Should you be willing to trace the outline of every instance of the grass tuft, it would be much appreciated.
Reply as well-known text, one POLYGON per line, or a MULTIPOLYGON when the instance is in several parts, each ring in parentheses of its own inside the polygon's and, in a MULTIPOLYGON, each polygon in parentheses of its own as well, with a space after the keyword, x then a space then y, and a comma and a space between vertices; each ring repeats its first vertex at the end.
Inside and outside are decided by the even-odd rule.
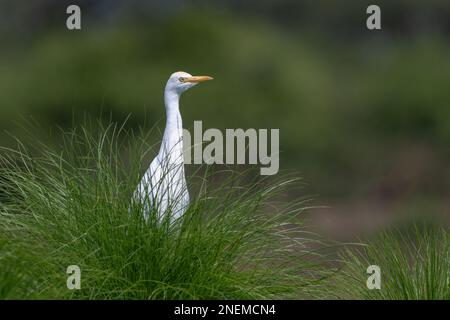
POLYGON ((403 300, 450 300, 450 233, 445 227, 422 222, 415 222, 411 227, 384 231, 379 234, 366 245, 351 249, 347 249, 343 256, 344 268, 339 278, 337 294, 341 298, 403 300), (366 285, 368 277, 367 268, 371 265, 376 265, 380 267, 381 283, 381 288, 369 290, 366 285))
POLYGON ((0 262, 0 299, 40 299, 253 299, 319 297, 322 280, 331 272, 322 270, 320 266, 322 243, 300 226, 298 216, 302 211, 302 201, 285 203, 278 199, 296 183, 295 178, 272 183, 263 179, 248 182, 246 176, 234 172, 220 173, 220 179, 208 172, 197 183, 191 205, 180 223, 175 227, 169 223, 158 223, 156 219, 144 220, 139 208, 130 205, 130 200, 144 170, 149 148, 144 137, 139 137, 115 124, 104 127, 97 123, 92 126, 79 127, 63 134, 60 146, 51 148, 38 142, 24 144, 19 141, 17 149, 3 149, 0 156, 0 262), (66 268, 71 265, 78 265, 81 270, 81 290, 68 290, 66 268))

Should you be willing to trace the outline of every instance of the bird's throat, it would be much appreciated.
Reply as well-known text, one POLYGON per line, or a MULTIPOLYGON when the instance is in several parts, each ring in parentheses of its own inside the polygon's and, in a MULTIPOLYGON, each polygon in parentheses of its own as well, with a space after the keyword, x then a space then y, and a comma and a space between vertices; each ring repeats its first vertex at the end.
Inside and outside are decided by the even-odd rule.
POLYGON ((182 120, 181 115, 179 109, 179 100, 178 96, 166 97, 166 125, 161 146, 160 155, 166 157, 170 157, 174 161, 179 162, 183 160, 183 143, 182 139, 183 133, 182 120))

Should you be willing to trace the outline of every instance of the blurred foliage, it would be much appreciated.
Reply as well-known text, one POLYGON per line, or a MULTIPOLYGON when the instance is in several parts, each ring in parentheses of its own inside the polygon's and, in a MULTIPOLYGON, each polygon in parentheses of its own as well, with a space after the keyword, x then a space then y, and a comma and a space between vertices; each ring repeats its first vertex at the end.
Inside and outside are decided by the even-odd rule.
MULTIPOLYGON (((214 10, 200 2, 198 7, 186 7, 154 19, 123 20, 94 23, 87 17, 82 32, 69 32, 62 26, 37 29, 28 36, 18 39, 8 34, 0 52, 0 127, 17 135, 21 134, 17 121, 20 116, 32 117, 44 127, 48 125, 70 126, 73 114, 79 115, 84 111, 94 114, 112 114, 115 120, 123 121, 130 113, 129 126, 163 124, 164 114, 162 94, 166 79, 174 71, 183 70, 191 73, 212 75, 216 80, 198 87, 183 96, 182 111, 185 127, 191 128, 194 120, 203 120, 204 128, 281 128, 281 169, 297 169, 312 186, 312 191, 343 199, 363 194, 381 199, 392 197, 426 197, 448 199, 450 187, 449 149, 450 137, 450 89, 450 49, 447 36, 439 29, 400 36, 393 31, 409 29, 395 25, 391 12, 401 12, 399 5, 392 5, 393 11, 386 14, 387 32, 370 32, 365 29, 364 4, 353 7, 320 5, 313 10, 311 2, 306 2, 305 8, 322 15, 324 29, 319 33, 320 21, 297 23, 277 23, 277 13, 269 19, 247 14, 250 8, 233 2, 228 9, 214 10), (359 34, 357 41, 345 33, 352 28, 359 34)), ((424 7, 415 3, 407 7, 399 19, 404 22, 412 8, 416 8, 414 18, 424 7)), ((440 22, 448 7, 437 0, 434 5, 440 22)), ((281 12, 289 12, 288 2, 284 2, 281 12)), ((12 143, 3 133, 0 143, 12 143)), ((260 10, 262 17, 271 10, 260 10)))

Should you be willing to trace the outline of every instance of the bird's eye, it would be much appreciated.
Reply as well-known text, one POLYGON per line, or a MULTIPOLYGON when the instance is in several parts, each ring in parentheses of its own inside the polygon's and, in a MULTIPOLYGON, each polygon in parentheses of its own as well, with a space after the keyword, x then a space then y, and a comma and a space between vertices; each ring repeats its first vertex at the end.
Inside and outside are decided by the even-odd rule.
POLYGON ((180 77, 179 80, 181 82, 185 82, 186 78, 182 77, 180 77))

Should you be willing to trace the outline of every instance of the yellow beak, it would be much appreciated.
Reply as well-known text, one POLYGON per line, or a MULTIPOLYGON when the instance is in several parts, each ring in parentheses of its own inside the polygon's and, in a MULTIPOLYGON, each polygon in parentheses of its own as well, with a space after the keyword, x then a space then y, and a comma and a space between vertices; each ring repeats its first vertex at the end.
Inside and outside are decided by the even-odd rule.
POLYGON ((194 76, 186 78, 185 78, 184 82, 198 83, 206 81, 213 80, 213 78, 209 76, 194 76))

